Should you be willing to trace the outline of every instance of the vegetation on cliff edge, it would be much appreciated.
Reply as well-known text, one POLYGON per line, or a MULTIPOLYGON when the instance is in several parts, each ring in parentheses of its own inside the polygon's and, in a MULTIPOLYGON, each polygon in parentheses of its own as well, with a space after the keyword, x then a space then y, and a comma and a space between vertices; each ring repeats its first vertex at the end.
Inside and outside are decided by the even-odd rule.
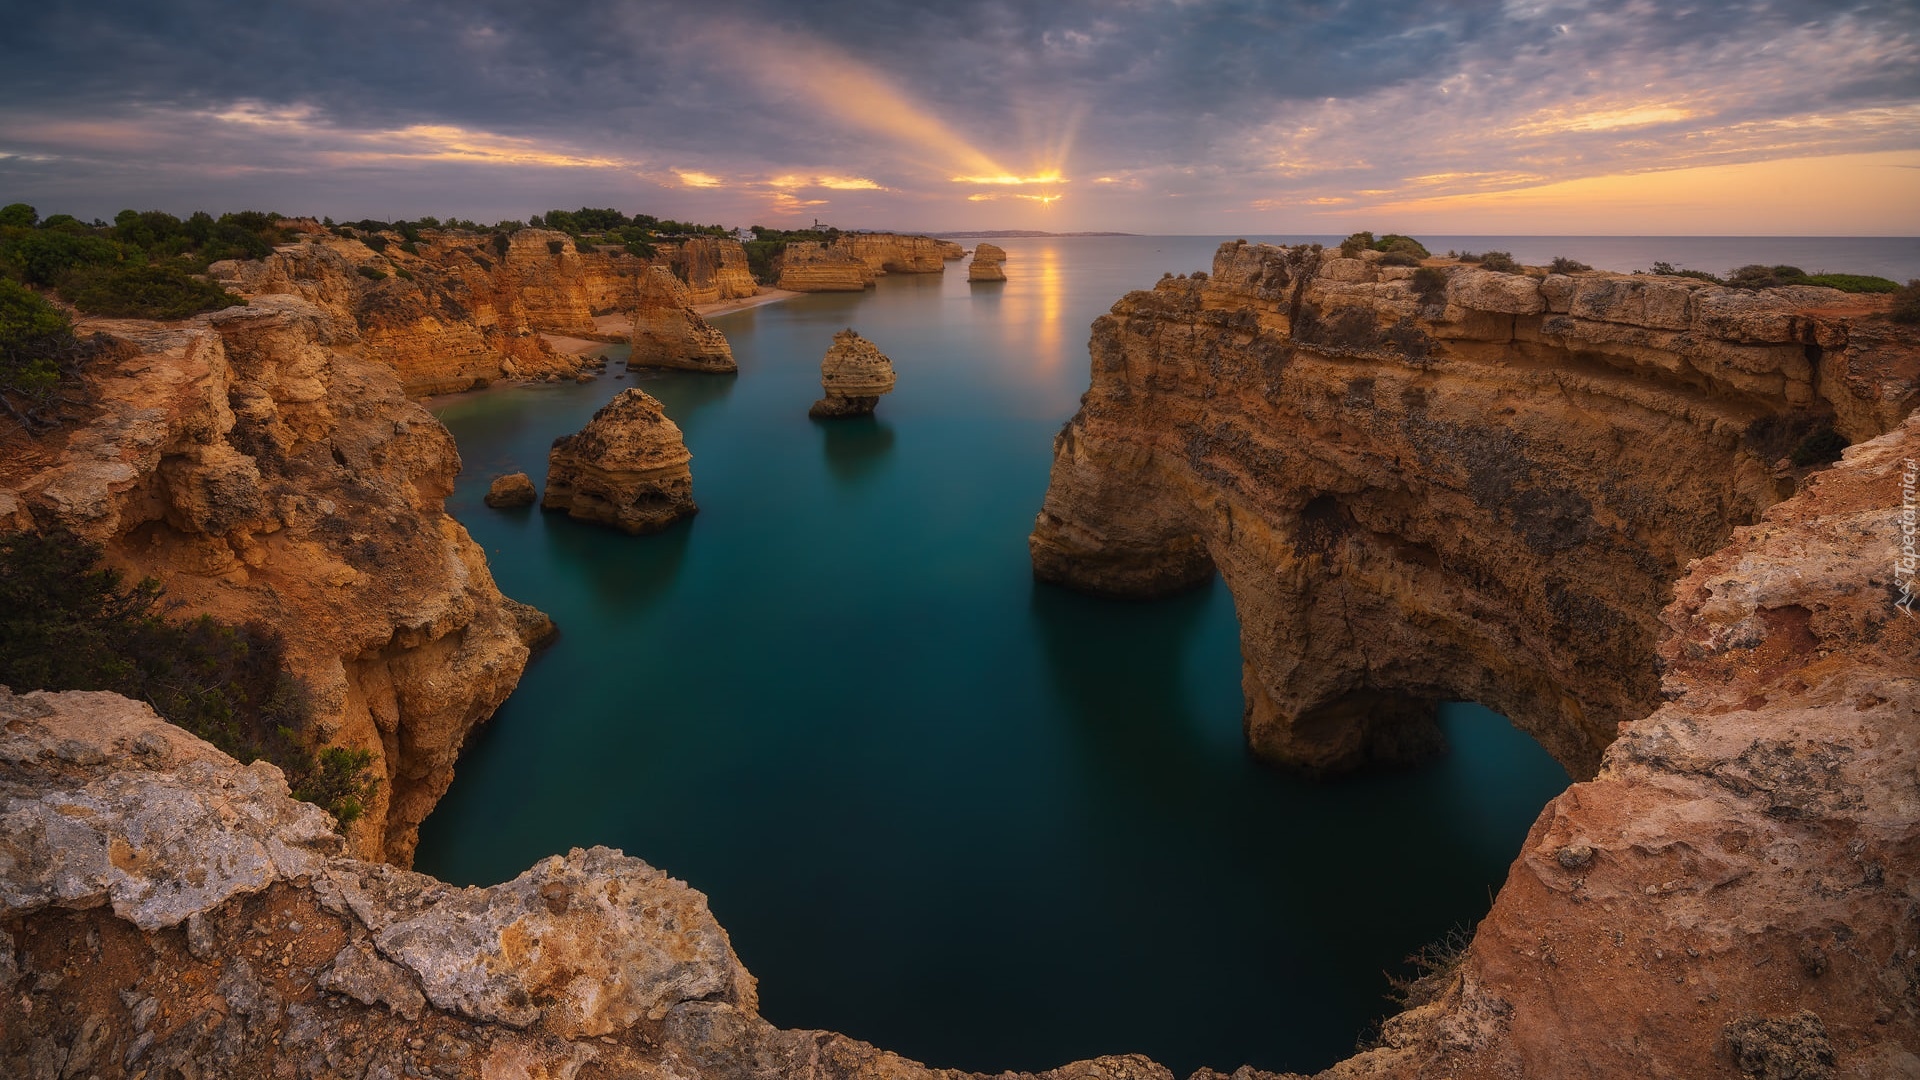
POLYGON ((165 212, 124 210, 112 221, 82 222, 70 215, 57 214, 42 220, 34 207, 18 202, 0 209, 0 276, 32 287, 51 289, 85 313, 116 317, 175 319, 244 302, 200 277, 214 260, 263 258, 283 237, 278 215, 254 211, 224 214, 219 219, 200 211, 183 220, 165 212))
POLYGON ((162 589, 151 578, 127 587, 119 571, 100 566, 101 548, 70 535, 0 534, 0 682, 18 692, 33 690, 106 690, 149 703, 160 716, 202 738, 244 764, 264 758, 283 770, 294 796, 329 810, 343 827, 360 817, 377 781, 370 775, 371 753, 335 747, 311 749, 330 735, 315 726, 307 687, 286 670, 283 642, 273 631, 257 626, 234 627, 205 615, 178 623, 165 619, 156 610, 162 589))
POLYGON ((1741 289, 1760 289, 1796 285, 1819 286, 1851 293, 1895 293, 1901 288, 1897 283, 1884 277, 1843 273, 1825 273, 1809 274, 1800 268, 1785 264, 1772 265, 1752 264, 1733 269, 1724 278, 1705 271, 1676 267, 1670 263, 1662 261, 1635 273, 1684 277, 1741 289))

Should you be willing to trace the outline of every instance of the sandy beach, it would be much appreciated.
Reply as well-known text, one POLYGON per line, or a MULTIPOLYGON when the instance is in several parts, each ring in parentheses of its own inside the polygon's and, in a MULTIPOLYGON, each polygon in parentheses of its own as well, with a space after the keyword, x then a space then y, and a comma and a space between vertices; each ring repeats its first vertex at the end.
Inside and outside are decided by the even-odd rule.
POLYGON ((546 333, 540 335, 558 352, 569 354, 585 354, 608 346, 611 342, 590 340, 562 335, 546 333))
POLYGON ((767 287, 763 287, 754 296, 706 304, 694 305, 694 311, 704 317, 711 317, 781 301, 800 295, 798 292, 767 287))

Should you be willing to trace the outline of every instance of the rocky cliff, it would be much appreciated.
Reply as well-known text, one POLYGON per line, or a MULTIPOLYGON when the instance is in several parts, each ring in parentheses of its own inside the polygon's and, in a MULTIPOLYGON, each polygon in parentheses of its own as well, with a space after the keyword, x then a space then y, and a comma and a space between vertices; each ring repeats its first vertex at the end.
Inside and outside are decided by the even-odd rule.
POLYGON ((876 270, 863 259, 846 250, 812 241, 796 241, 788 244, 774 259, 778 288, 797 292, 860 291, 874 285, 876 270))
POLYGON ((973 282, 998 282, 1007 280, 1004 266, 1007 256, 1005 251, 997 246, 982 242, 975 247, 972 260, 969 264, 968 281, 973 282))
POLYGON ((1787 494, 1830 438, 1869 439, 1899 423, 1920 396, 1920 346, 1853 296, 1816 288, 1742 292, 1675 277, 1501 274, 1467 267, 1397 268, 1316 250, 1225 244, 1210 275, 1165 279, 1152 291, 1131 293, 1093 326, 1093 383, 1080 412, 1057 437, 1052 482, 1030 543, 1039 578, 1097 592, 1151 597, 1222 573, 1241 619, 1247 741, 1261 757, 1318 770, 1433 751, 1432 703, 1455 698, 1486 703, 1532 734, 1578 777, 1592 776, 1621 723, 1646 716, 1659 702, 1660 615, 1684 569, 1787 494))
MULTIPOLYGON (((95 693, 13 695, 0 688, 0 1052, 9 1076, 366 1077, 734 1077, 802 1080, 962 1080, 833 1033, 778 1030, 757 1016, 755 985, 697 891, 638 860, 601 847, 553 856, 502 886, 456 889, 428 877, 347 857, 323 812, 289 798, 279 771, 262 762, 246 769, 127 698, 95 693)), ((1172 1080, 1166 1070, 1138 1057, 1097 1059, 1044 1074, 1044 1080, 1172 1080)))
POLYGON ((450 436, 436 420, 408 400, 390 368, 356 354, 356 324, 329 309, 289 295, 274 295, 178 325, 93 320, 80 327, 113 339, 85 377, 86 418, 33 440, 12 428, 0 433, 0 529, 65 529, 106 546, 109 560, 135 577, 157 577, 177 614, 211 613, 231 623, 260 622, 286 635, 289 661, 314 693, 317 716, 334 743, 372 751, 382 782, 351 841, 361 856, 409 862, 419 824, 451 781, 453 764, 469 731, 508 696, 527 659, 513 604, 496 590, 481 550, 442 508, 460 463, 450 436))
POLYGON ((833 245, 861 259, 877 273, 942 273, 950 250, 947 242, 924 236, 883 233, 851 233, 840 236, 833 245))
POLYGON ((656 265, 665 265, 685 284, 691 304, 701 305, 754 296, 759 290, 752 275, 744 247, 737 240, 712 237, 690 237, 679 241, 663 242, 657 246, 654 260, 656 265))
POLYGON ((633 534, 657 532, 698 510, 692 498, 691 457, 678 426, 666 416, 660 402, 638 388, 627 388, 598 410, 582 431, 555 440, 550 451, 547 484, 541 503, 543 509, 563 511, 573 518, 605 524, 633 534))
POLYGON ((719 372, 738 371, 726 337, 694 311, 688 290, 675 275, 663 267, 653 266, 640 275, 636 301, 632 310, 631 350, 627 362, 629 367, 660 367, 719 372))
POLYGON ((815 402, 808 415, 817 418, 837 418, 872 414, 880 396, 894 389, 896 378, 890 359, 871 342, 850 328, 836 333, 832 343, 822 362, 823 398, 815 402))

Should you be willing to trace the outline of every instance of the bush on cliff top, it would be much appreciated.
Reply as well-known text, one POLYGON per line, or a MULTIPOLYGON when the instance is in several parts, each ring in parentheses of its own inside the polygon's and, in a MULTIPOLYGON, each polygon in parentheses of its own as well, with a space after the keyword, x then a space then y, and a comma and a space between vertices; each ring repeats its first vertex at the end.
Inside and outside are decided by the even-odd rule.
POLYGON ((1362 251, 1372 250, 1403 257, 1400 261, 1388 261, 1387 265, 1418 265, 1418 260, 1431 257, 1431 253, 1417 239, 1399 234, 1385 234, 1377 238, 1368 230, 1349 235, 1340 245, 1341 256, 1345 258, 1356 258, 1362 251), (1409 256, 1413 261, 1405 261, 1409 256))
POLYGON ((177 265, 90 267, 72 271, 61 280, 58 291, 82 312, 98 316, 167 320, 183 319, 199 313, 245 304, 244 300, 213 283, 191 275, 177 265))
POLYGON ((215 260, 262 258, 287 236, 274 214, 248 210, 216 217, 199 211, 184 220, 160 211, 122 210, 111 224, 96 220, 89 225, 63 213, 41 220, 34 207, 14 203, 0 211, 0 275, 35 286, 50 287, 86 313, 128 317, 175 319, 239 303, 237 299, 197 277, 215 260))
POLYGON ((48 403, 77 347, 67 315, 32 291, 12 281, 0 277, 0 402, 14 418, 32 424, 36 413, 48 403))
POLYGON ((282 768, 295 797, 326 808, 344 826, 359 818, 377 781, 369 776, 371 753, 340 748, 311 749, 308 741, 324 741, 328 733, 316 729, 306 687, 285 669, 283 641, 262 627, 234 627, 207 616, 170 623, 154 611, 162 590, 151 578, 127 588, 119 571, 100 567, 101 548, 70 535, 0 534, 0 682, 16 690, 108 690, 149 703, 160 716, 204 739, 244 764, 263 758, 282 768))
POLYGON ((1920 279, 1913 279, 1895 293, 1893 306, 1889 314, 1890 318, 1897 322, 1906 323, 1920 323, 1920 279))

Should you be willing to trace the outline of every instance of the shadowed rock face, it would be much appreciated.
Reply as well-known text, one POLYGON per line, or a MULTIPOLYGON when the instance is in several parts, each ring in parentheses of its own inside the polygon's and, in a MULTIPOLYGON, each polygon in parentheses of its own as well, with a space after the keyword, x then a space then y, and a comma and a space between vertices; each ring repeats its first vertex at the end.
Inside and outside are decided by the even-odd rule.
POLYGON ((727 338, 694 311, 688 291, 672 273, 661 267, 650 267, 639 277, 638 298, 633 314, 632 348, 627 362, 629 367, 658 367, 721 372, 738 371, 727 338))
POLYGON ((390 368, 354 355, 355 326, 330 311, 292 296, 274 294, 173 327, 133 321, 86 320, 80 328, 119 339, 86 372, 87 417, 36 440, 0 429, 0 529, 68 530, 105 546, 108 559, 135 580, 155 576, 179 611, 271 626, 286 637, 288 662, 313 692, 316 718, 335 744, 371 751, 382 781, 350 840, 362 856, 410 862, 418 825, 445 790, 464 739, 512 690, 528 657, 517 623, 494 584, 481 550, 442 508, 460 465, 451 437, 427 412, 405 398, 390 368))
POLYGON ((697 511, 692 498, 691 457, 677 425, 665 415, 660 402, 637 388, 628 388, 600 409, 581 432, 556 439, 550 452, 547 483, 542 509, 565 511, 571 517, 608 525, 635 534, 656 532, 697 511))
POLYGON ((1915 403, 1920 348, 1852 296, 1818 288, 1745 293, 1682 279, 1596 274, 1532 277, 1450 267, 1424 274, 1313 250, 1225 244, 1210 275, 1164 279, 1155 290, 1130 294, 1092 328, 1092 389, 1056 442, 1052 482, 1030 543, 1037 577, 1088 591, 1147 597, 1186 587, 1220 571, 1241 617, 1247 741, 1265 759, 1318 770, 1430 752, 1434 701, 1478 700, 1514 719, 1578 776, 1591 776, 1621 723, 1646 715, 1659 702, 1655 651, 1673 580, 1788 493, 1804 471, 1780 466, 1794 435, 1830 425, 1854 441, 1888 431, 1915 403))
POLYGON ((994 245, 982 242, 976 246, 969 268, 968 281, 973 282, 993 282, 1006 280, 1004 265, 1007 256, 1004 250, 994 245))
POLYGON ((759 290, 751 272, 744 248, 737 240, 707 236, 697 236, 675 241, 662 242, 657 247, 655 257, 656 265, 662 260, 685 285, 691 305, 709 304, 756 295, 759 290))
POLYGON ((825 396, 811 407, 809 415, 818 418, 832 418, 872 414, 880 396, 891 391, 896 383, 890 359, 851 328, 836 333, 833 343, 822 362, 822 383, 825 396))

